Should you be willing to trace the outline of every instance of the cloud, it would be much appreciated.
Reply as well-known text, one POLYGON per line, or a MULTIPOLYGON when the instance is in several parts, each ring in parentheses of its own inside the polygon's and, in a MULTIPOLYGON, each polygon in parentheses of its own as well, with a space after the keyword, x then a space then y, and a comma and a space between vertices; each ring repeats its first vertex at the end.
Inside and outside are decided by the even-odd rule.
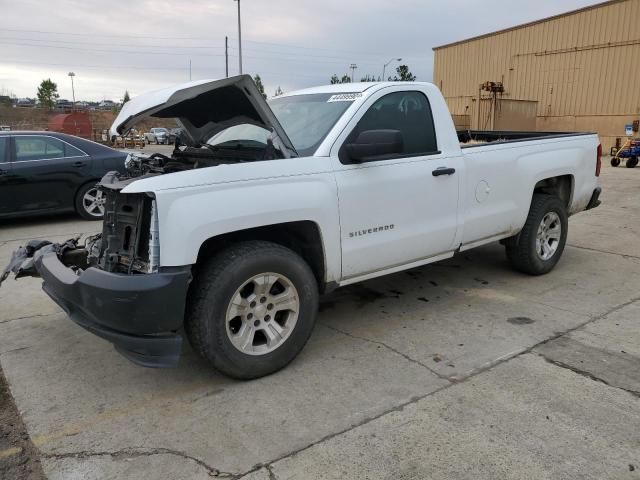
MULTIPOLYGON (((237 74, 238 54, 236 3, 231 0, 191 0, 187 2, 164 0, 124 1, 62 0, 0 0, 4 20, 0 28, 0 90, 11 91, 20 97, 35 96, 37 86, 42 79, 51 77, 58 85, 61 97, 71 98, 70 70, 76 72, 76 98, 89 100, 120 99, 127 89, 133 94, 189 80, 189 62, 192 79, 224 77, 224 36, 230 37, 229 74, 237 74)), ((382 74, 382 65, 392 57, 402 57, 419 80, 432 80, 432 47, 596 3, 592 0, 547 0, 529 1, 487 0, 480 2, 469 0, 405 0, 401 2, 374 0, 325 0, 321 2, 306 0, 241 0, 243 27, 243 64, 245 73, 260 73, 269 95, 280 85, 284 91, 326 83, 332 74, 348 74, 351 62, 358 65, 356 77, 382 74)))

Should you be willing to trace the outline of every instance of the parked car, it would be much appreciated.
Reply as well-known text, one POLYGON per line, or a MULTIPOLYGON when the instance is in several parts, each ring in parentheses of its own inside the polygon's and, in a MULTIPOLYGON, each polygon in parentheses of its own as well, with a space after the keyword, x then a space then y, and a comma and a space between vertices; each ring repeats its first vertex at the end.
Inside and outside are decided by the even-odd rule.
POLYGON ((171 144, 175 140, 175 136, 170 133, 168 129, 159 127, 155 128, 151 128, 149 132, 145 133, 145 141, 150 144, 152 143, 159 144, 171 144))
POLYGON ((429 83, 407 82, 360 83, 324 86, 282 95, 266 104, 249 75, 180 86, 137 98, 136 104, 126 103, 111 129, 120 135, 147 116, 165 118, 177 111, 193 145, 174 150, 171 157, 131 154, 128 174, 100 182, 110 211, 101 236, 80 249, 75 261, 65 260, 54 253, 42 254, 35 262, 46 292, 68 311, 73 321, 115 344, 119 352, 139 365, 161 367, 177 365, 185 331, 195 351, 227 375, 244 379, 260 377, 284 367, 300 352, 312 332, 321 292, 452 257, 455 253, 500 240, 514 269, 536 276, 550 272, 560 259, 567 240, 568 216, 599 206, 600 145, 596 134, 525 132, 456 132, 441 91, 429 83))
POLYGON ((115 170, 124 172, 124 162, 126 154, 81 138, 61 133, 51 132, 12 131, 0 133, 0 217, 10 217, 74 210, 83 218, 93 220, 102 218, 104 211, 104 197, 101 190, 96 187, 96 183, 109 171, 115 170))

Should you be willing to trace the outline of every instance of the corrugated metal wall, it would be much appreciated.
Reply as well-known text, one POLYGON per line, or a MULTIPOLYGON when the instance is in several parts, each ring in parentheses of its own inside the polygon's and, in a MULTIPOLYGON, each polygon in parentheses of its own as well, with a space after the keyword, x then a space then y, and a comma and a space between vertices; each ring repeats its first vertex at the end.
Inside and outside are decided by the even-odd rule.
POLYGON ((471 114, 473 127, 477 127, 472 118, 480 83, 487 81, 503 81, 505 88, 504 98, 537 101, 538 129, 571 130, 578 124, 597 130, 605 137, 620 136, 624 133, 624 125, 640 115, 640 0, 616 0, 558 17, 434 49, 434 83, 441 88, 453 114, 471 114))

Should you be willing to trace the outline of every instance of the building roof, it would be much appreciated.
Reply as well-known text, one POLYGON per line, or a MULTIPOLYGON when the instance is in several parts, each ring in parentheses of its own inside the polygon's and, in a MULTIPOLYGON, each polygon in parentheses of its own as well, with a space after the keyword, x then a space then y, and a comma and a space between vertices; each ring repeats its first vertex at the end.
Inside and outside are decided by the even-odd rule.
POLYGON ((600 3, 548 17, 499 30, 492 32, 441 45, 432 48, 433 51, 473 41, 492 36, 527 27, 564 17, 590 10, 605 7, 617 3, 623 2, 628 0, 611 0, 600 3))

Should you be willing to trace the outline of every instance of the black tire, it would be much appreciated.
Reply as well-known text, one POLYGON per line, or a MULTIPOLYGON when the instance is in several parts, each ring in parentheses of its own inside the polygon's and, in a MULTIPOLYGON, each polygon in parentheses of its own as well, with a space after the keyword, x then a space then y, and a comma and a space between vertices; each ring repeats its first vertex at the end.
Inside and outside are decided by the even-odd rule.
POLYGON ((524 227, 518 235, 509 239, 505 242, 507 258, 511 264, 516 270, 532 275, 540 275, 545 274, 552 270, 560 259, 566 243, 568 228, 568 217, 565 204, 556 196, 544 194, 534 194, 528 216, 524 227), (552 256, 546 260, 537 252, 536 241, 538 230, 545 216, 552 211, 557 214, 561 230, 557 246, 552 256))
POLYGON ((627 168, 635 168, 638 164, 638 157, 632 157, 627 159, 626 164, 625 164, 627 168))
POLYGON ((74 203, 75 209, 78 215, 87 220, 100 220, 103 218, 103 214, 97 215, 92 215, 85 206, 84 202, 84 198, 85 194, 91 190, 96 188, 97 180, 95 180, 82 185, 79 189, 76 195, 74 203))
POLYGON ((190 290, 185 322, 185 328, 189 341, 196 352, 211 362, 216 369, 231 377, 239 379, 251 379, 261 377, 280 370, 293 360, 303 348, 311 334, 315 323, 318 307, 318 286, 314 275, 307 263, 296 253, 278 244, 262 241, 247 241, 225 249, 202 265, 195 275, 190 290), (271 272, 286 276, 297 290, 299 301, 299 310, 297 320, 288 337, 272 351, 259 355, 250 355, 235 347, 227 332, 227 308, 236 291, 254 276, 266 272, 271 272))
POLYGON ((612 167, 618 167, 620 164, 620 159, 616 157, 612 157, 610 162, 612 167))

